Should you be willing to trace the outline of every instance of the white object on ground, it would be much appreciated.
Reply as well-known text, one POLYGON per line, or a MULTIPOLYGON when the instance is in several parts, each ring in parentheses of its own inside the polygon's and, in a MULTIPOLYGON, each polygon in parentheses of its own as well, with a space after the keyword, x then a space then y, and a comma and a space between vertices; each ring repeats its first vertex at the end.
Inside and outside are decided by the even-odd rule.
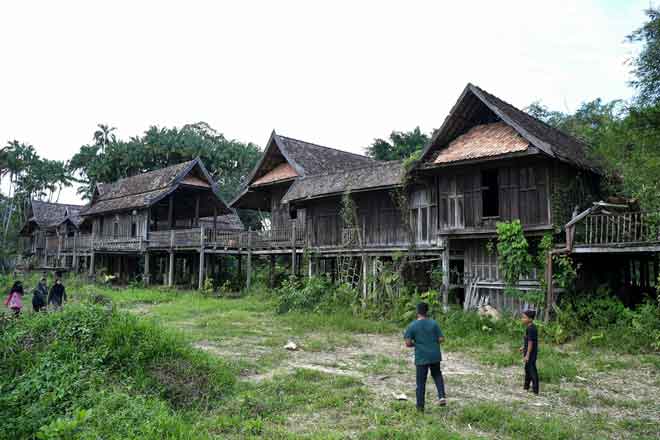
POLYGON ((284 348, 290 351, 294 351, 298 350, 299 347, 298 346, 295 342, 292 341, 288 341, 284 348))
POLYGON ((399 393, 393 392, 392 394, 395 399, 398 400, 403 401, 407 401, 408 399, 408 397, 403 393, 399 393))

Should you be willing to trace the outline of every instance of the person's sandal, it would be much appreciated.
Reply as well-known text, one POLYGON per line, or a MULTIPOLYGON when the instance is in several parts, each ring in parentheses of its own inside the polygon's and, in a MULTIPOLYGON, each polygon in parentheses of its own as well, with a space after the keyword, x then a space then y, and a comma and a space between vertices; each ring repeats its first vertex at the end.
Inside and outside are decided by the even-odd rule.
POLYGON ((447 402, 445 398, 443 398, 438 400, 438 405, 441 406, 446 406, 447 404, 447 402))

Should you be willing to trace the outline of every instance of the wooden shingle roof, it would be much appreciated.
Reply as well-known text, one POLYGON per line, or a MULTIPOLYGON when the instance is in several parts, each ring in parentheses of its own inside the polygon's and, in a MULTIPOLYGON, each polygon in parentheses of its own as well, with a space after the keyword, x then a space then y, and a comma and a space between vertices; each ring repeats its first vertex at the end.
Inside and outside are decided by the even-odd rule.
POLYGON ((31 218, 27 221, 33 221, 41 228, 55 227, 59 225, 68 218, 77 226, 80 224, 80 211, 85 207, 81 205, 54 203, 35 200, 31 200, 31 218))
POLYGON ((392 161, 390 162, 383 162, 360 168, 331 173, 327 173, 304 177, 295 181, 284 196, 281 203, 285 203, 342 194, 347 191, 354 192, 392 188, 401 185, 405 170, 402 161, 392 161))
POLYGON ((262 157, 231 204, 231 206, 242 208, 254 209, 256 203, 265 208, 265 200, 261 197, 257 197, 258 201, 253 197, 260 194, 257 188, 265 185, 286 183, 310 176, 326 173, 331 173, 369 166, 381 163, 369 157, 280 135, 273 131, 270 137, 262 157))
POLYGON ((196 167, 208 183, 210 189, 217 199, 217 203, 220 208, 220 214, 232 212, 217 195, 217 189, 212 179, 199 159, 189 161, 167 167, 162 169, 144 173, 121 179, 115 182, 98 185, 91 203, 81 214, 83 216, 142 208, 150 206, 168 195, 179 187, 185 179, 196 167))
POLYGON ((598 172, 599 168, 597 163, 588 156, 588 146, 583 142, 551 126, 476 86, 472 84, 468 84, 445 120, 440 129, 435 132, 430 143, 426 147, 422 155, 422 162, 431 165, 443 149, 447 148, 452 141, 478 125, 502 122, 512 128, 531 145, 546 155, 580 168, 598 172))

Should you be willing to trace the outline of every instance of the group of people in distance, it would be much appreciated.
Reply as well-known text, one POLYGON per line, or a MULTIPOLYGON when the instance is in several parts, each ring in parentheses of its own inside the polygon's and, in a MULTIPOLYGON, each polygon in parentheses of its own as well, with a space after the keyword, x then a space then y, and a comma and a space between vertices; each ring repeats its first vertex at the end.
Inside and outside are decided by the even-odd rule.
MULTIPOLYGON (((416 404, 418 410, 424 411, 425 403, 426 383, 429 371, 435 383, 438 397, 438 404, 443 407, 447 404, 443 377, 440 365, 442 358, 440 346, 445 341, 445 337, 437 322, 428 317, 429 305, 423 302, 418 304, 416 309, 417 317, 407 328, 404 334, 404 340, 407 347, 414 348, 415 354, 416 378, 416 404)), ((526 328, 522 346, 520 350, 523 355, 525 377, 523 386, 526 391, 531 391, 535 394, 539 395, 539 378, 536 363, 538 352, 538 333, 534 321, 537 312, 531 310, 527 310, 522 313, 522 323, 526 328)))
MULTIPOLYGON (((43 276, 33 291, 32 304, 34 312, 44 311, 49 306, 56 310, 60 309, 67 299, 66 290, 59 275, 57 275, 54 282, 50 290, 48 288, 46 276, 43 276)), ((4 303, 16 316, 20 315, 23 307, 23 301, 24 291, 22 281, 15 281, 4 303)))

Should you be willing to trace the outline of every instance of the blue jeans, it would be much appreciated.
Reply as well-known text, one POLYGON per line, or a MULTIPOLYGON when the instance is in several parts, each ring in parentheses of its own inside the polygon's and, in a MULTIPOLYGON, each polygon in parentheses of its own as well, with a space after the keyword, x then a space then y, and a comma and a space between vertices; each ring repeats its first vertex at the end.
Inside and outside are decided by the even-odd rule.
POLYGON ((426 383, 429 370, 430 371, 436 386, 439 399, 445 399, 445 391, 443 378, 439 362, 434 364, 416 365, 416 386, 417 384, 416 392, 417 408, 423 411, 425 404, 426 383))

